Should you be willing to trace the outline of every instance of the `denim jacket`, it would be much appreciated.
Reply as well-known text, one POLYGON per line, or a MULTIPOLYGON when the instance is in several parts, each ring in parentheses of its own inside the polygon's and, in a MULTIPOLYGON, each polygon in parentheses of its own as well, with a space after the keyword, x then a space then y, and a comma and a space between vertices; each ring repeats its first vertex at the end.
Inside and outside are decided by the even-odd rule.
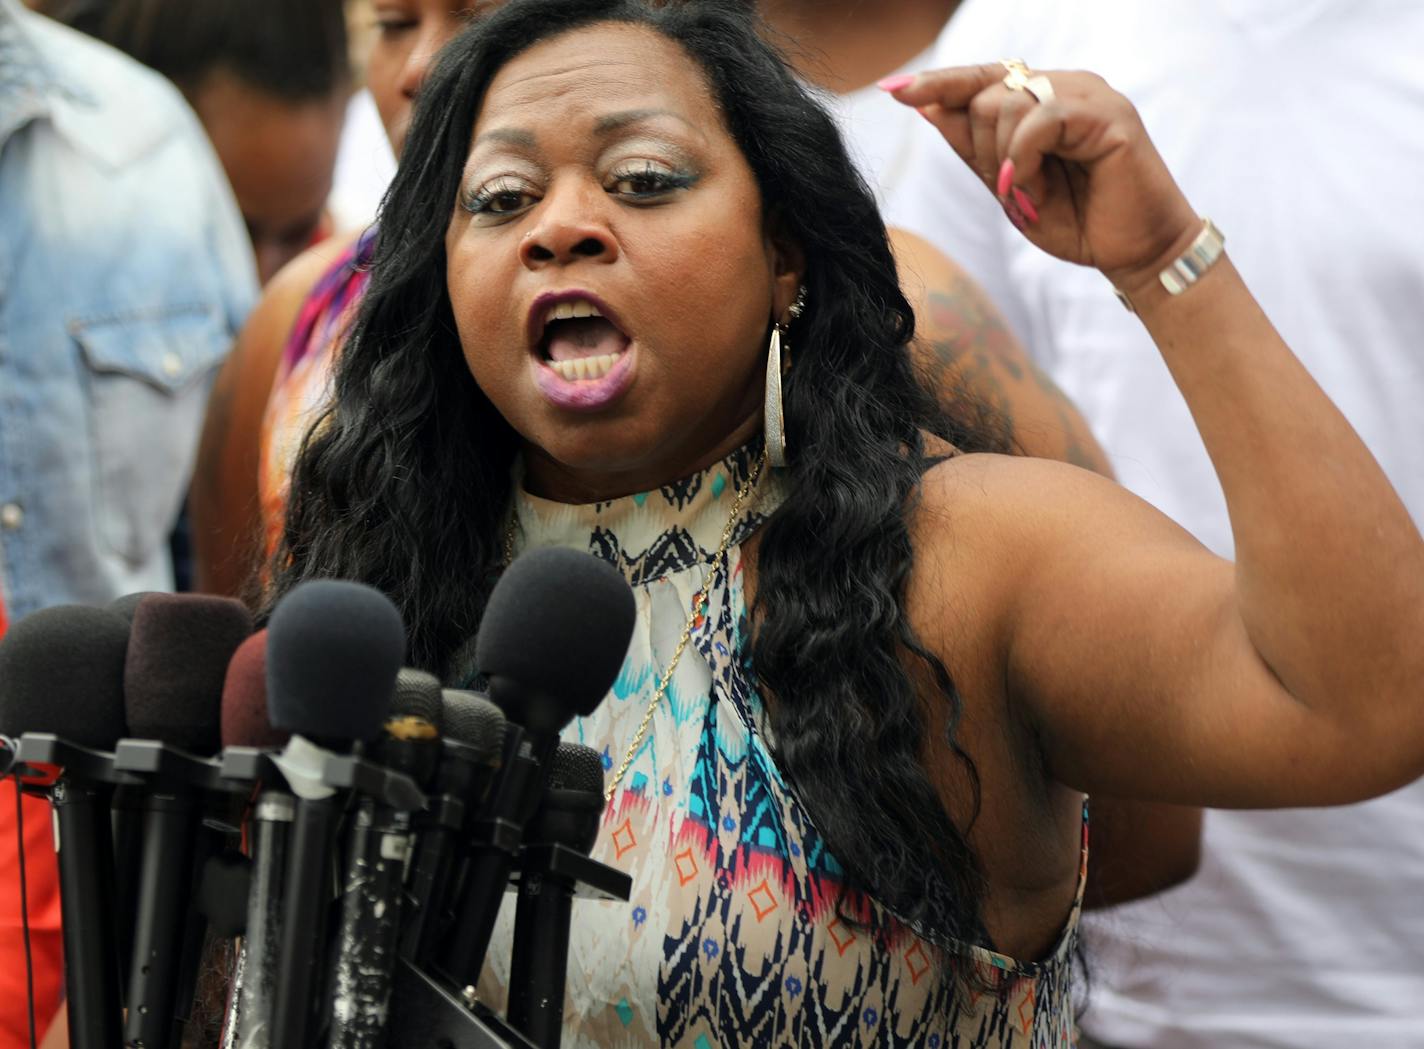
POLYGON ((102 603, 129 591, 172 588, 172 569, 166 541, 185 492, 211 381, 256 294, 255 270, 244 229, 223 174, 197 120, 171 84, 116 51, 22 9, 17 0, 0 0, 0 582, 12 619, 47 605, 64 602, 102 603))

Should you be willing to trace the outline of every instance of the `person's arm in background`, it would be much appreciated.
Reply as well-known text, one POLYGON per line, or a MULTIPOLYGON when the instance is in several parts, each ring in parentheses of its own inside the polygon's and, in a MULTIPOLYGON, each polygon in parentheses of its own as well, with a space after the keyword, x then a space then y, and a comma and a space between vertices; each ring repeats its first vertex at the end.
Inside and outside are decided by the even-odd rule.
POLYGON ((38 1049, 70 1049, 67 1006, 62 1005, 52 1020, 40 1044, 38 1049))
POLYGON ((1009 329, 993 301, 963 269, 921 237, 902 229, 891 229, 890 236, 900 271, 902 287, 916 313, 917 335, 912 347, 922 374, 941 398, 950 399, 960 390, 980 398, 1004 427, 1017 453, 1062 461, 1111 477, 1112 468, 1082 415, 1052 379, 1031 359, 1009 329))
MULTIPOLYGON (((917 335, 913 348, 923 374, 943 397, 962 389, 982 399, 1002 423, 1020 454, 1068 462, 1108 477, 1114 476, 1107 457, 1076 407, 1024 350, 989 297, 963 269, 922 238, 899 228, 889 232, 901 273, 902 286, 917 315, 917 335)), ((1200 859, 1202 809, 1094 797, 1091 803, 1091 848, 1085 903, 1088 908, 1107 907, 1152 895, 1186 881, 1196 872, 1200 859)))
POLYGON ((209 400, 189 498, 194 550, 195 587, 200 592, 239 596, 263 552, 261 512, 258 485, 263 419, 284 346, 308 293, 352 238, 334 238, 306 251, 273 277, 243 328, 234 349, 218 375, 209 400))

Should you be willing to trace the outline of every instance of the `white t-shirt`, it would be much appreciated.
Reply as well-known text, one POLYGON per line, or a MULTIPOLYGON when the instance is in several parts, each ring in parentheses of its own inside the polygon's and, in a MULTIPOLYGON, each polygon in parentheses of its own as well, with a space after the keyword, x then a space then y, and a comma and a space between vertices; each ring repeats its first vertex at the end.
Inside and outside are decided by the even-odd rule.
MULTIPOLYGON (((911 166, 912 152, 920 142, 915 125, 921 120, 916 112, 902 105, 873 85, 844 94, 820 93, 819 97, 836 120, 851 157, 883 206, 894 197, 911 166)), ((934 49, 929 48, 890 75, 913 74, 933 67, 934 49)))
MULTIPOLYGON (((978 63, 1012 55, 1039 69, 1092 69, 1133 100, 1187 197, 1225 232, 1228 251, 1279 330, 1378 457, 1417 521, 1424 522, 1424 7, 1418 0, 1195 0, 1189 5, 1127 0, 966 0, 939 43, 935 65, 978 63)), ((1094 995, 1083 1027, 1108 1043, 1166 1049, 1349 1046, 1389 1049, 1424 1046, 1424 783, 1367 804, 1325 811, 1208 814, 1203 870, 1188 886, 1098 917, 1088 924, 1094 995)), ((927 124, 921 124, 911 170, 889 204, 889 220, 924 235, 980 279, 1029 349, 1084 411, 1123 482, 1226 557, 1233 551, 1224 498, 1182 398, 1139 322, 1123 310, 1100 273, 1050 259, 1017 235, 992 197, 927 124)))
POLYGON ((348 104, 333 177, 333 187, 328 202, 338 232, 362 230, 375 221, 378 207, 396 171, 396 159, 392 151, 373 98, 368 89, 362 88, 353 94, 348 104))

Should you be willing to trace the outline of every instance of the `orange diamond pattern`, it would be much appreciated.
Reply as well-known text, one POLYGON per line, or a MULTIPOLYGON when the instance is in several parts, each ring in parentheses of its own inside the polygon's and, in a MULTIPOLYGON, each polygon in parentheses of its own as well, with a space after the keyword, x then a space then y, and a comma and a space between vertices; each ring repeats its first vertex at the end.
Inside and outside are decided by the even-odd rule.
POLYGON ((675 864, 681 887, 685 885, 699 874, 699 869, 691 848, 689 847, 675 857, 675 864))
POLYGON ((1022 1032, 1026 1034, 1031 1030, 1036 1009, 1036 984, 1031 980, 1026 979, 1019 982, 1019 986, 1027 985, 1027 992, 1021 1000, 1018 1011, 1022 1032))
POLYGON ((624 824, 615 831, 612 836, 612 841, 615 847, 616 858, 620 859, 629 851, 637 846, 636 837, 631 827, 631 820, 626 818, 624 824))
POLYGON ((755 911, 759 923, 778 908, 779 902, 769 886, 768 882, 765 878, 762 883, 749 893, 749 899, 755 911))
POLYGON ((905 961, 910 973, 913 985, 917 986, 920 980, 930 968, 930 963, 925 951, 921 942, 917 939, 905 956, 905 961))
POLYGON ((832 921, 827 930, 838 950, 839 955, 843 957, 846 952, 855 941, 856 937, 854 931, 845 925, 839 917, 832 921))

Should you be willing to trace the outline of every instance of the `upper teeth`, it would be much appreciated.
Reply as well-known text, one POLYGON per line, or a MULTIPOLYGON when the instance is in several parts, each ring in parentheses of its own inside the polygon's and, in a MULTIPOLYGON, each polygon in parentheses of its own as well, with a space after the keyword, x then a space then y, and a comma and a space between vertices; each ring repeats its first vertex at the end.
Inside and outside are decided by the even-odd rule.
POLYGON ((585 300, 576 300, 559 303, 552 308, 547 317, 546 324, 551 321, 603 316, 599 310, 591 303, 585 300))

